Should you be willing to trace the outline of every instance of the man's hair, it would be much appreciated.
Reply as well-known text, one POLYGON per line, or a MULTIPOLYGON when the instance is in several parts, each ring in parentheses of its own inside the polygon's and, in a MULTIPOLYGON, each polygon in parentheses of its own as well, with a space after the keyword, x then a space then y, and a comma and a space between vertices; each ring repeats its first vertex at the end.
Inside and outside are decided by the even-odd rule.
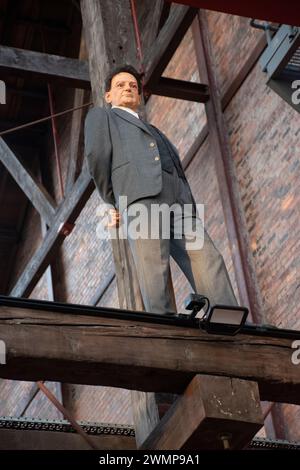
POLYGON ((124 65, 120 66, 113 69, 107 76, 105 80, 105 90, 106 92, 110 91, 111 87, 111 83, 114 76, 120 73, 124 72, 128 73, 132 75, 136 78, 138 86, 138 93, 141 94, 142 90, 142 84, 141 75, 133 66, 124 64, 126 65, 124 65))

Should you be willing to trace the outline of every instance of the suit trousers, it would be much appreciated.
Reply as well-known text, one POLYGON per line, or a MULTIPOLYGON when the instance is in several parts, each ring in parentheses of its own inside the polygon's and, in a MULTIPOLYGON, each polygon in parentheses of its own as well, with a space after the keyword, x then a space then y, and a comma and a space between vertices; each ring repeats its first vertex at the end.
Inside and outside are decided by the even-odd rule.
POLYGON ((175 312, 168 287, 168 280, 170 265, 170 255, 172 256, 189 281, 194 291, 209 298, 211 305, 222 304, 236 306, 237 303, 223 258, 217 249, 204 227, 193 201, 191 191, 187 181, 178 176, 177 172, 174 167, 173 173, 162 171, 163 182, 161 193, 154 197, 141 199, 129 205, 122 215, 123 221, 126 225, 128 232, 128 239, 136 268, 142 296, 146 311, 153 313, 165 314, 175 312), (151 210, 162 205, 166 208, 171 206, 177 209, 170 214, 162 211, 158 216, 156 210, 151 210), (147 223, 139 224, 138 231, 132 229, 137 227, 137 216, 142 214, 147 218, 147 223))

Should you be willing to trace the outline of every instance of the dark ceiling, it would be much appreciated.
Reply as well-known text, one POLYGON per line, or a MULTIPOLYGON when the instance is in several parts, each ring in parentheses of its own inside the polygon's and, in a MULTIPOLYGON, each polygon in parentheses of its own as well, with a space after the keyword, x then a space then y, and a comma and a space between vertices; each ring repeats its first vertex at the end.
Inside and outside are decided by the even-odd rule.
MULTIPOLYGON (((78 57, 81 35, 81 17, 79 3, 75 0, 0 0, 0 45, 74 58, 78 57)), ((31 206, 30 202, 0 162, 0 293, 8 293, 9 280, 22 230, 24 220, 27 212, 31 206)), ((1 73, 0 79, 4 80, 6 85, 6 105, 0 104, 0 132, 14 127, 49 115, 49 105, 47 83, 33 76, 22 78, 1 73)), ((51 134, 50 123, 46 122, 23 130, 14 132, 2 137, 5 141, 23 163, 26 168, 36 172, 39 157, 45 143, 51 134)))

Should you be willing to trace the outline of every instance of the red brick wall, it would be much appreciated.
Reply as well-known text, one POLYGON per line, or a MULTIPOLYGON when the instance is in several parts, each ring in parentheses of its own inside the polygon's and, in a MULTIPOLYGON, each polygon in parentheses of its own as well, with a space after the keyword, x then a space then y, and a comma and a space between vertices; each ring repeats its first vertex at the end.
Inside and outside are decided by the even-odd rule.
POLYGON ((260 30, 249 27, 250 19, 233 15, 228 15, 211 11, 207 11, 208 26, 214 61, 216 66, 217 74, 217 80, 222 94, 226 91, 233 79, 237 74, 242 66, 250 55, 258 40, 264 33, 260 30))
POLYGON ((300 292, 298 288, 299 281, 298 277, 300 260, 299 248, 300 244, 298 233, 299 229, 299 213, 297 204, 300 200, 299 185, 300 170, 297 151, 299 128, 299 114, 265 85, 265 77, 257 65, 227 108, 225 114, 230 134, 230 139, 238 176, 258 279, 263 296, 267 320, 279 326, 287 328, 300 328, 299 309, 300 292))

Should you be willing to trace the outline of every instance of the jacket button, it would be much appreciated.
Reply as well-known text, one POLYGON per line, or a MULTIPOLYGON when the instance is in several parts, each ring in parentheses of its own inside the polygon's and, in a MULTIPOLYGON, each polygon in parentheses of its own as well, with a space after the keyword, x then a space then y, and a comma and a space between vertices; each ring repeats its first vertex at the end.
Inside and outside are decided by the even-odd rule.
POLYGON ((161 157, 157 156, 155 158, 156 161, 160 160, 160 158, 161 157))
POLYGON ((153 142, 151 142, 150 144, 150 148, 151 146, 152 148, 155 147, 155 143, 153 142))

